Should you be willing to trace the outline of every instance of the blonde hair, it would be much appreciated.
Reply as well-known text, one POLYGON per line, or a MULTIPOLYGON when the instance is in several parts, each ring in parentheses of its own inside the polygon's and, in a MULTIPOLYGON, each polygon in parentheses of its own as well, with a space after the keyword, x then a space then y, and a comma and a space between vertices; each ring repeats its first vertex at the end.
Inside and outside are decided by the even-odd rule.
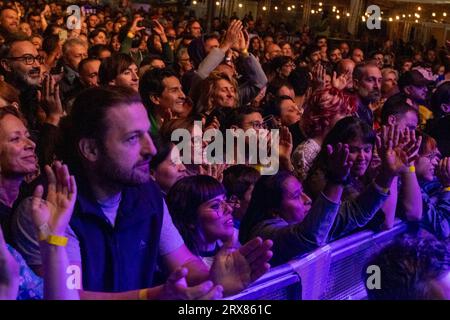
POLYGON ((235 106, 236 108, 239 100, 238 93, 238 84, 236 80, 225 73, 221 72, 214 71, 203 81, 203 88, 200 100, 202 108, 200 111, 202 113, 208 113, 216 107, 213 105, 216 93, 218 88, 217 85, 218 81, 223 80, 227 81, 234 87, 236 95, 235 96, 235 106))

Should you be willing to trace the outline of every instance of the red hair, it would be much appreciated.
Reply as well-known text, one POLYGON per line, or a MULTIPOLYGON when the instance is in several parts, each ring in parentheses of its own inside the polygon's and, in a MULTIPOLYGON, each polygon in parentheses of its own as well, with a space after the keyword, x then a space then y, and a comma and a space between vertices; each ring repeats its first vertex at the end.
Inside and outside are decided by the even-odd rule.
POLYGON ((355 97, 344 93, 333 87, 315 91, 310 97, 306 103, 303 118, 303 127, 307 135, 311 137, 321 133, 327 129, 331 129, 330 126, 334 117, 339 114, 344 115, 349 115, 355 112, 357 105, 355 97))

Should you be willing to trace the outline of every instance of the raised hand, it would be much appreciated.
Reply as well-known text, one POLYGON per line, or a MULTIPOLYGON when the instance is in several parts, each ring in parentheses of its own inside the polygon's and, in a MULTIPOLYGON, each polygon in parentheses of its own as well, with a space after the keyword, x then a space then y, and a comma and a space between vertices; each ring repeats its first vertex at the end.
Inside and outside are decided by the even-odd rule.
POLYGON ((15 300, 17 297, 20 279, 19 274, 19 266, 15 259, 9 251, 6 244, 1 227, 0 228, 0 300, 15 300))
POLYGON ((450 187, 450 158, 448 157, 442 159, 436 167, 436 174, 440 181, 444 188, 445 187, 450 187))
POLYGON ((238 35, 239 35, 242 30, 242 22, 239 20, 233 20, 230 24, 230 25, 225 35, 221 48, 226 51, 232 47, 235 43, 238 35))
POLYGON ((280 159, 290 159, 293 149, 293 140, 292 135, 289 130, 286 126, 282 126, 280 129, 279 146, 279 155, 280 159))
POLYGON ((153 31, 160 37, 162 42, 164 43, 168 42, 165 31, 164 27, 160 24, 158 20, 153 20, 153 31))
POLYGON ((45 168, 48 180, 48 190, 47 199, 43 200, 43 188, 40 184, 34 191, 32 203, 32 216, 35 226, 39 228, 47 224, 53 234, 62 236, 64 235, 72 214, 77 194, 77 188, 75 178, 69 175, 67 166, 56 161, 52 170, 48 164, 45 168))
POLYGON ((248 49, 249 45, 249 36, 246 30, 244 29, 242 29, 242 30, 239 34, 237 45, 236 49, 240 52, 241 52, 248 49))
POLYGON ((398 145, 399 149, 400 148, 406 152, 408 156, 408 163, 411 164, 419 157, 418 153, 419 153, 420 146, 422 141, 422 136, 416 137, 416 131, 405 128, 405 130, 401 132, 400 133, 400 137, 398 145))
POLYGON ((338 76, 336 72, 333 72, 332 81, 332 86, 337 89, 340 90, 342 90, 346 88, 348 84, 350 78, 350 74, 347 72, 342 74, 338 76))
POLYGON ((312 73, 313 82, 315 85, 314 87, 317 89, 321 89, 325 88, 325 82, 326 70, 323 65, 319 63, 313 68, 312 73))
POLYGON ((417 147, 417 142, 422 141, 415 141, 412 146, 411 143, 403 143, 402 134, 397 126, 383 126, 381 137, 377 136, 377 147, 379 151, 379 154, 382 160, 382 167, 387 174, 391 176, 396 176, 410 164, 409 159, 413 158, 417 147))
POLYGON ((146 28, 138 26, 138 23, 144 20, 144 18, 139 16, 134 19, 132 24, 129 30, 129 33, 131 33, 135 35, 138 32, 146 28))
POLYGON ((270 250, 273 244, 271 240, 264 241, 258 237, 248 242, 244 245, 237 249, 225 246, 216 255, 210 271, 210 279, 215 283, 223 286, 225 295, 230 295, 235 294, 243 290, 269 270, 270 266, 268 262, 271 258, 273 253, 270 250))
POLYGON ((328 170, 328 174, 332 176, 335 180, 340 181, 345 181, 349 176, 350 172, 353 162, 349 160, 349 146, 346 144, 339 143, 335 146, 327 145, 328 165, 327 164, 328 170))
POLYGON ((40 95, 40 99, 47 116, 47 120, 57 125, 61 116, 63 115, 63 109, 60 97, 59 86, 50 74, 46 74, 42 86, 42 91, 40 95))
POLYGON ((223 287, 220 285, 216 285, 211 281, 206 281, 198 285, 192 287, 188 287, 186 279, 188 272, 187 268, 180 267, 171 274, 166 282, 163 286, 162 294, 159 298, 163 300, 212 300, 221 299, 223 296, 223 287))

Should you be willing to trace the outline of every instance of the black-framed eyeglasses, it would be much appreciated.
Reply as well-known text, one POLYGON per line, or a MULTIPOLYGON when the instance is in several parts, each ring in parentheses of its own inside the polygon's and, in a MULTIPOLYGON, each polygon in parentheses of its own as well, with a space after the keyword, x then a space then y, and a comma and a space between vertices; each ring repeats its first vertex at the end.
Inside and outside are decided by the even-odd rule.
POLYGON ((44 57, 40 55, 34 56, 30 54, 29 54, 18 57, 9 57, 5 59, 10 60, 17 61, 21 61, 25 62, 26 65, 33 65, 36 60, 41 64, 43 64, 45 59, 44 57))

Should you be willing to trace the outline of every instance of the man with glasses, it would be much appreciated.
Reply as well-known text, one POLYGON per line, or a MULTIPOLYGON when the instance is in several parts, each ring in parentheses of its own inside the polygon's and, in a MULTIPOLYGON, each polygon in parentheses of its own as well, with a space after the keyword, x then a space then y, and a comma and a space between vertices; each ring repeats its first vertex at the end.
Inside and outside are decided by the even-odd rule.
POLYGON ((41 65, 44 59, 38 53, 34 45, 28 40, 17 39, 6 44, 3 48, 0 62, 5 75, 6 81, 17 89, 20 93, 19 97, 21 110, 25 116, 31 129, 35 129, 37 124, 36 116, 36 112, 39 107, 38 96, 38 89, 42 82, 42 72, 41 65))
POLYGON ((36 87, 40 85, 42 81, 41 72, 41 65, 43 62, 44 58, 38 54, 38 52, 35 47, 30 41, 24 40, 15 40, 5 47, 1 62, 2 68, 6 71, 8 83, 9 82, 20 89, 26 86, 32 86, 36 87))

